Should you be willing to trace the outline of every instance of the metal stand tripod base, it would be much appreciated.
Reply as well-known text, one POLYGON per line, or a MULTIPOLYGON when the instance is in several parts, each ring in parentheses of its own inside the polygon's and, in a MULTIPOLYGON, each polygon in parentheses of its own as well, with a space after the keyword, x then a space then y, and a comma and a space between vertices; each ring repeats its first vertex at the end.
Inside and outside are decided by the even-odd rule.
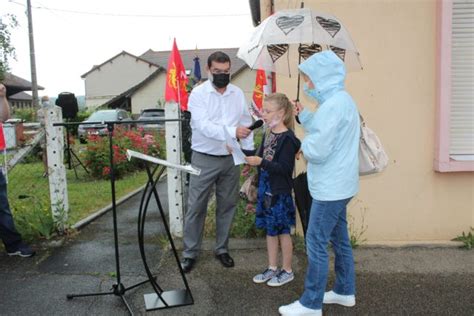
POLYGON ((113 285, 112 290, 111 292, 100 292, 96 293, 78 294, 68 294, 66 299, 70 300, 74 298, 75 297, 84 297, 95 296, 114 295, 119 296, 122 300, 130 314, 133 315, 133 312, 124 295, 126 291, 130 290, 143 284, 150 282, 150 280, 146 280, 141 282, 127 288, 124 287, 122 283, 116 284, 113 285))
POLYGON ((185 289, 181 289, 179 290, 174 290, 163 292, 161 294, 163 300, 161 300, 156 293, 145 294, 144 296, 146 311, 149 311, 159 309, 175 307, 187 305, 193 305, 193 299, 189 291, 185 289), (165 301, 166 305, 162 302, 165 301))

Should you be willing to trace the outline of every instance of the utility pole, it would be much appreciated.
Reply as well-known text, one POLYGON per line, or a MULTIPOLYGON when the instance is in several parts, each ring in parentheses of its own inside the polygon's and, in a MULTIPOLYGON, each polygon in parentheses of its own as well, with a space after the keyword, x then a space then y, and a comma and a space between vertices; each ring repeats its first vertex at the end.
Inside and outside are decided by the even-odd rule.
POLYGON ((32 87, 32 98, 33 106, 36 107, 39 105, 38 98, 38 91, 37 80, 36 69, 35 52, 34 45, 33 28, 32 17, 31 4, 31 0, 27 0, 27 6, 28 26, 29 34, 30 56, 31 77, 32 87))

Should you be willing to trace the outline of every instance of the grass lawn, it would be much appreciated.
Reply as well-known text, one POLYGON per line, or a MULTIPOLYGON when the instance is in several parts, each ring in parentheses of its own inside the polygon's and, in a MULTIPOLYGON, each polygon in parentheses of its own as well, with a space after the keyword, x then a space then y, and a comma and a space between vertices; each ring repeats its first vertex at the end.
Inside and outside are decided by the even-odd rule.
MULTIPOLYGON (((49 238, 53 232, 60 230, 64 227, 56 227, 52 217, 48 178, 43 176, 44 172, 41 153, 36 146, 28 155, 9 172, 8 196, 12 211, 14 215, 17 228, 26 240, 49 238)), ((78 140, 71 143, 75 153, 80 157, 83 163, 89 160, 89 169, 101 173, 93 177, 87 174, 81 165, 76 166, 77 177, 75 171, 66 169, 67 185, 69 208, 68 215, 60 211, 59 217, 67 216, 67 226, 73 225, 96 211, 111 204, 111 185, 108 179, 97 179, 106 171, 102 161, 105 157, 108 166, 108 139, 98 139, 92 146, 82 145, 78 140), (105 171, 100 172, 101 168, 105 171)), ((115 191, 117 200, 143 186, 149 180, 145 171, 132 171, 139 169, 137 164, 130 164, 125 160, 124 149, 129 148, 165 156, 165 141, 163 132, 155 135, 143 135, 141 131, 127 131, 127 135, 121 135, 117 129, 117 137, 114 141, 114 158, 117 162, 116 167, 119 174, 124 175, 115 181, 115 191)), ((75 158, 72 163, 76 163, 75 158)))
MULTIPOLYGON (((18 229, 26 240, 30 240, 43 237, 48 238, 54 229, 54 225, 51 218, 48 178, 42 177, 43 167, 41 162, 30 162, 32 163, 19 164, 9 173, 8 196, 18 229)), ((68 224, 71 225, 86 217, 99 209, 111 204, 111 186, 109 180, 96 180, 89 177, 81 167, 77 167, 78 175, 77 180, 73 170, 66 170, 67 176, 69 207, 68 224)), ((117 200, 145 184, 147 180, 146 171, 140 171, 123 177, 115 182, 116 196, 117 200)))
MULTIPOLYGON (((79 180, 76 180, 73 170, 67 170, 68 186, 68 194, 70 209, 68 223, 73 224, 86 217, 99 209, 111 204, 111 185, 109 180, 96 180, 85 177, 85 173, 79 174, 79 180)), ((126 176, 116 181, 115 184, 116 198, 117 200, 140 187, 146 183, 147 179, 146 171, 141 171, 126 176)))

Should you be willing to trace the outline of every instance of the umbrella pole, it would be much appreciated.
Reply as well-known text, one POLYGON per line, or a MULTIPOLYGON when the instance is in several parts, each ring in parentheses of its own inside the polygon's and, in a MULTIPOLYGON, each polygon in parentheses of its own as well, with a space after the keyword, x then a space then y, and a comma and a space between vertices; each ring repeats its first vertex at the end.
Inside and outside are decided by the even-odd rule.
MULTIPOLYGON (((300 73, 298 69, 297 86, 297 91, 296 102, 299 102, 300 82, 300 73)), ((298 55, 299 53, 298 61, 298 65, 300 65, 301 61, 301 44, 300 42, 298 49, 298 55)), ((304 1, 301 1, 300 6, 301 9, 305 8, 304 7, 304 1)), ((297 122, 300 123, 298 117, 296 117, 297 122)))
MULTIPOLYGON (((300 76, 300 72, 298 69, 297 84, 297 93, 295 102, 299 102, 300 84, 300 80, 301 74, 300 76)), ((301 44, 299 44, 299 48, 298 51, 299 55, 298 60, 298 66, 301 62, 301 51, 300 53, 301 44)), ((301 123, 297 115, 296 114, 295 118, 298 124, 302 124, 301 123)))
MULTIPOLYGON (((300 85, 300 78, 301 76, 299 71, 298 69, 297 84, 297 92, 296 101, 299 102, 300 85)), ((301 44, 299 44, 299 48, 298 50, 299 54, 298 61, 298 65, 300 65, 301 61, 301 54, 300 52, 301 44)))

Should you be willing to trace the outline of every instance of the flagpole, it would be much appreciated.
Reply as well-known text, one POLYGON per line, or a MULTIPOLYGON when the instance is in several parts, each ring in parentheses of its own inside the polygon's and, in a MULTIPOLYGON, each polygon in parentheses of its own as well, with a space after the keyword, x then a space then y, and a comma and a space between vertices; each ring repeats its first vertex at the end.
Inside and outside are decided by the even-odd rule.
MULTIPOLYGON (((177 76, 177 85, 178 97, 177 95, 178 101, 178 113, 179 135, 179 142, 180 146, 179 147, 181 152, 182 137, 181 132, 182 127, 181 116, 181 108, 180 89, 180 76, 177 76)), ((180 163, 181 165, 183 161, 181 153, 180 154, 180 163)), ((182 186, 182 182, 181 180, 181 184, 182 186)))

